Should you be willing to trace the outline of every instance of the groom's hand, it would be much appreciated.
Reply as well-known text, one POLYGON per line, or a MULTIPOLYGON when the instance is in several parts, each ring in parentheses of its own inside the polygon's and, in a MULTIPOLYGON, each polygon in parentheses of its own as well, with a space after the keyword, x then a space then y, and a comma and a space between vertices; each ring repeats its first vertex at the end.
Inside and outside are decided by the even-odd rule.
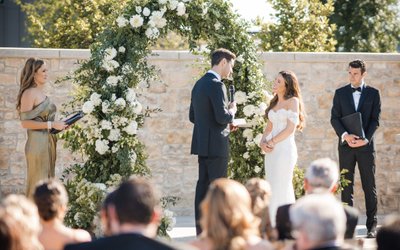
POLYGON ((231 123, 229 123, 229 128, 230 132, 234 132, 234 131, 238 130, 238 126, 235 126, 231 123))

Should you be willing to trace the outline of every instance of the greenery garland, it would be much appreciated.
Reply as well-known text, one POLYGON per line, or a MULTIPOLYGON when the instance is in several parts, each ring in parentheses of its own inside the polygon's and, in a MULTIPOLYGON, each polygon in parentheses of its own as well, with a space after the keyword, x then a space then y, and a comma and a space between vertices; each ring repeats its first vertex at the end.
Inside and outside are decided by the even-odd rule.
MULTIPOLYGON (((87 61, 81 62, 80 66, 69 78, 75 84, 76 88, 72 101, 65 106, 67 110, 81 109, 87 114, 82 122, 65 132, 62 136, 68 148, 74 152, 81 152, 84 156, 84 163, 75 164, 66 170, 64 177, 70 197, 70 208, 65 220, 70 226, 95 230, 99 221, 97 217, 98 206, 107 192, 115 186, 123 179, 131 175, 150 175, 150 171, 145 163, 146 157, 144 146, 137 138, 137 130, 143 125, 145 117, 156 111, 143 108, 138 99, 137 88, 141 83, 147 83, 157 76, 155 68, 146 63, 151 52, 149 47, 172 30, 187 38, 191 52, 209 57, 209 52, 221 47, 231 50, 238 56, 234 69, 233 82, 236 88, 236 99, 239 106, 237 116, 246 118, 251 127, 231 133, 231 160, 229 164, 228 177, 243 181, 255 176, 264 176, 263 157, 258 144, 265 124, 264 113, 270 95, 266 92, 267 84, 262 73, 255 45, 247 31, 250 26, 233 11, 230 2, 221 0, 138 0, 129 2, 121 13, 116 13, 114 19, 91 47, 91 58, 87 61), (200 41, 206 42, 204 47, 200 41)), ((171 220, 168 210, 164 215, 164 222, 168 224, 171 220)), ((164 225, 158 234, 165 235, 168 227, 164 225)), ((166 207, 168 202, 162 202, 166 207)))

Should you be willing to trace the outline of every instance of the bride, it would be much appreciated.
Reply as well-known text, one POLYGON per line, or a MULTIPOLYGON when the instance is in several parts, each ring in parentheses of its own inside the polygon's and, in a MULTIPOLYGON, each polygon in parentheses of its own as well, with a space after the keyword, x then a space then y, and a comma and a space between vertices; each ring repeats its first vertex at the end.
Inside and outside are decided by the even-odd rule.
POLYGON ((295 196, 292 182, 293 170, 297 161, 297 151, 294 134, 296 129, 301 130, 304 124, 304 120, 302 100, 299 86, 297 78, 293 72, 287 71, 281 71, 276 78, 273 85, 274 96, 266 110, 266 114, 268 121, 260 143, 260 147, 265 154, 265 169, 267 180, 271 186, 272 195, 270 201, 270 215, 272 226, 275 226, 275 219, 277 208, 282 205, 293 203, 295 202, 295 196))

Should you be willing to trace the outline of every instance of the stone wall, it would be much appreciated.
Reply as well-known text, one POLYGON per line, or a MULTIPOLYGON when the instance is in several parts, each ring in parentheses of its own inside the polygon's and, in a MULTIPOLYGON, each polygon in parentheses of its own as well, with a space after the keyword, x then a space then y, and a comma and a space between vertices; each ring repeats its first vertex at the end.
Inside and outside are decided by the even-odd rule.
MULTIPOLYGON (((299 78, 307 114, 307 126, 302 133, 297 133, 296 139, 299 153, 299 166, 304 167, 317 157, 330 157, 337 160, 337 138, 329 122, 333 95, 335 89, 345 84, 347 80, 347 64, 351 59, 360 58, 367 61, 368 73, 366 82, 380 89, 382 101, 381 125, 376 133, 377 159, 377 168, 376 173, 379 203, 379 214, 386 214, 400 210, 400 135, 400 54, 304 53, 264 53, 259 56, 264 63, 263 70, 267 79, 272 80, 281 69, 292 69, 299 78)), ((141 139, 145 142, 149 156, 148 164, 151 168, 155 180, 164 194, 181 196, 179 204, 173 209, 181 215, 193 215, 193 201, 197 172, 197 157, 190 155, 192 125, 188 120, 188 108, 190 101, 190 91, 197 77, 202 73, 196 65, 197 58, 186 52, 160 51, 155 55, 151 56, 150 61, 161 69, 161 81, 153 83, 150 88, 143 91, 142 101, 151 108, 159 107, 163 110, 147 120, 145 126, 140 132, 141 139)), ((24 149, 26 134, 19 122, 15 104, 18 88, 18 77, 25 60, 32 56, 45 59, 50 69, 50 81, 45 90, 59 108, 70 98, 71 87, 69 83, 55 85, 54 81, 77 67, 76 62, 89 57, 89 50, 27 49, 0 48, 0 194, 24 192, 26 166, 24 156, 24 149)), ((81 157, 71 155, 59 141, 58 146, 57 176, 61 175, 64 168, 81 157)), ((355 206, 364 211, 364 199, 359 177, 357 171, 355 194, 355 206)))

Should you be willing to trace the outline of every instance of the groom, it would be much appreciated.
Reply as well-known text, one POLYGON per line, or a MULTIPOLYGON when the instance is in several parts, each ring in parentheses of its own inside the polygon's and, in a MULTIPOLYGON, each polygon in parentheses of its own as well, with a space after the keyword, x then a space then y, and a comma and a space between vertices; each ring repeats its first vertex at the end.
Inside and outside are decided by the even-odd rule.
POLYGON ((353 189, 355 166, 357 162, 365 197, 367 220, 366 225, 368 232, 367 238, 375 238, 377 221, 376 215, 377 211, 377 200, 375 180, 375 152, 373 136, 379 125, 379 120, 381 109, 381 104, 379 90, 365 84, 364 77, 367 75, 365 62, 361 60, 356 60, 349 63, 348 71, 350 84, 336 90, 333 101, 333 106, 331 112, 331 123, 335 131, 339 138, 339 147, 338 145, 340 169, 347 169, 348 173, 345 174, 345 178, 351 181, 350 185, 345 187, 342 193, 342 201, 351 206, 353 205, 353 189), (356 112, 361 112, 363 129, 365 134, 365 138, 361 139, 356 135, 348 133, 345 128, 341 120, 342 117, 349 115, 356 112))
POLYGON ((227 168, 229 152, 229 130, 228 126, 232 121, 237 110, 236 105, 234 102, 228 104, 227 91, 224 84, 221 80, 232 74, 234 63, 236 56, 230 50, 220 48, 214 51, 211 57, 211 69, 200 79, 196 83, 192 90, 189 118, 194 125, 191 148, 191 154, 198 155, 198 162, 199 166, 198 179, 196 187, 195 205, 196 232, 198 236, 202 231, 199 224, 200 214, 200 204, 206 194, 209 185, 213 180, 227 176, 227 168))

